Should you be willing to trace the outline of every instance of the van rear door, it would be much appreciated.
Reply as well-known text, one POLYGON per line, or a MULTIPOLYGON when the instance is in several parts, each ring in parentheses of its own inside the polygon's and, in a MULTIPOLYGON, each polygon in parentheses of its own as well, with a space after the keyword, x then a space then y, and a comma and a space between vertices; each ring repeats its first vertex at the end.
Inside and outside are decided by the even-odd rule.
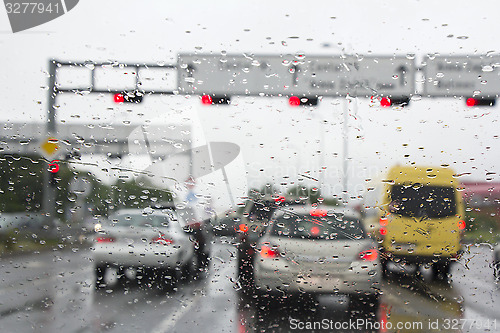
POLYGON ((442 186, 415 184, 406 185, 396 184, 391 187, 390 194, 389 212, 386 238, 391 244, 390 250, 396 254, 402 254, 430 256, 437 255, 450 256, 456 253, 460 248, 460 233, 458 229, 456 190, 453 186, 442 186))

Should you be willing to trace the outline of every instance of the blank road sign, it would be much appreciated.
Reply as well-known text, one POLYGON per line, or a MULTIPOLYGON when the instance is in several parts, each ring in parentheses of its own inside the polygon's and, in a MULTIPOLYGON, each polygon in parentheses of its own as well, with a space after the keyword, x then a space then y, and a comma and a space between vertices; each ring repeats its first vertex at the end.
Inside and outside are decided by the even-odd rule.
POLYGON ((476 56, 438 56, 427 58, 423 66, 425 78, 424 91, 424 96, 437 97, 467 96, 490 97, 495 97, 499 95, 500 89, 500 72, 498 69, 500 65, 500 57, 476 56))
POLYGON ((415 92, 415 75, 416 67, 413 59, 409 59, 405 56, 308 56, 285 55, 277 56, 253 55, 243 55, 181 54, 178 59, 179 69, 179 93, 184 94, 245 95, 274 96, 278 95, 351 96, 367 97, 376 95, 391 96, 412 96, 415 92))

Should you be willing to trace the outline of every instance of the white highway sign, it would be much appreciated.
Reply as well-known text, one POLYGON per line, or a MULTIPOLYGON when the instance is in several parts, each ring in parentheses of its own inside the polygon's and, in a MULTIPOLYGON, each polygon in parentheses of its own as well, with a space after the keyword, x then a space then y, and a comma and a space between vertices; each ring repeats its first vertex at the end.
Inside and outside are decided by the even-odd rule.
POLYGON ((240 55, 180 54, 178 61, 178 73, 179 93, 184 94, 244 95, 274 96, 278 95, 333 96, 343 96, 348 95, 362 97, 368 97, 376 95, 397 97, 410 96, 415 93, 415 75, 416 67, 413 59, 409 59, 405 56, 367 56, 363 57, 349 56, 302 56, 286 55, 280 56, 248 55, 240 55))
POLYGON ((476 56, 437 56, 435 57, 428 57, 423 67, 425 72, 424 96, 436 97, 459 96, 463 96, 470 97, 474 96, 483 97, 495 97, 499 95, 500 91, 500 70, 499 72, 500 61, 500 57, 476 56))

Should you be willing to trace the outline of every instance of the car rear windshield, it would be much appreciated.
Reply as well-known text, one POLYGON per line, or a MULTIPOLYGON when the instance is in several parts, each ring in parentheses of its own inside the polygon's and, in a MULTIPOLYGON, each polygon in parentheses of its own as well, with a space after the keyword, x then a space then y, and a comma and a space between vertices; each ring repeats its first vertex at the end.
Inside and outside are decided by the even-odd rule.
POLYGON ((391 192, 391 202, 389 208, 391 212, 404 216, 413 217, 424 217, 435 218, 451 216, 456 214, 455 192, 453 187, 431 186, 423 186, 418 184, 414 184, 409 186, 393 185, 391 192))
POLYGON ((128 227, 132 226, 137 227, 168 227, 169 222, 173 220, 173 216, 165 215, 154 215, 132 214, 128 214, 124 213, 122 214, 117 214, 110 216, 110 222, 112 226, 121 227, 128 227))
POLYGON ((284 214, 276 219, 273 223, 271 234, 275 236, 292 238, 311 239, 338 240, 357 240, 365 237, 365 233, 359 220, 351 218, 335 216, 315 217, 309 215, 293 214, 284 214))

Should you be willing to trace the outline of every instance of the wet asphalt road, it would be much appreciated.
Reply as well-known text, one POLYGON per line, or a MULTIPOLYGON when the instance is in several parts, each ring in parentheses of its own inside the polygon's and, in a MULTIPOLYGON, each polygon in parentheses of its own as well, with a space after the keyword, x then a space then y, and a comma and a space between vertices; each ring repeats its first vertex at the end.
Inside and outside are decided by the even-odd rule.
POLYGON ((423 279, 395 274, 383 283, 381 305, 376 309, 369 308, 352 311, 348 306, 348 298, 341 296, 321 296, 316 299, 293 299, 269 301, 246 292, 236 277, 235 248, 224 238, 213 246, 209 269, 197 278, 180 283, 174 290, 156 290, 146 282, 139 284, 133 281, 125 285, 117 282, 116 275, 112 271, 106 276, 109 286, 96 291, 91 251, 76 248, 71 251, 56 251, 1 259, 0 276, 0 332, 241 332, 273 332, 306 331, 307 325, 317 325, 315 331, 332 331, 337 327, 342 332, 376 331, 382 321, 392 326, 387 332, 397 331, 396 325, 404 325, 400 332, 428 332, 439 325, 440 331, 461 332, 500 332, 500 289, 494 284, 491 267, 492 251, 486 246, 469 248, 462 259, 452 267, 452 280, 450 284, 433 282, 428 271, 423 273, 423 279), (362 326, 352 326, 353 322, 362 326))

